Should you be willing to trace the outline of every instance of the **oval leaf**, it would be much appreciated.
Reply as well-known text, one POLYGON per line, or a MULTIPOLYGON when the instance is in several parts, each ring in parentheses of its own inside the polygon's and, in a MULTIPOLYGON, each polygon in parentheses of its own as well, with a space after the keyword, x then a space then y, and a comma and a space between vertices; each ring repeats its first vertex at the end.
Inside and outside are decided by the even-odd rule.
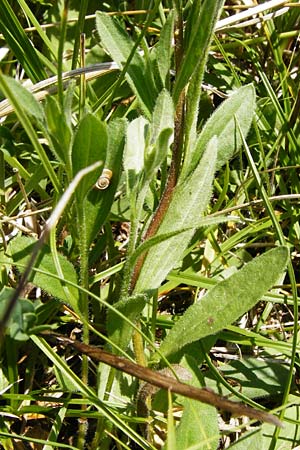
POLYGON ((231 324, 256 304, 261 298, 276 282, 287 264, 288 256, 288 250, 285 246, 280 246, 254 259, 233 275, 215 286, 202 298, 200 302, 192 305, 176 323, 163 342, 160 350, 166 357, 179 350, 187 344, 213 334, 231 324))
MULTIPOLYGON (((64 283, 58 279, 50 276, 52 275, 57 276, 54 262, 50 248, 45 244, 34 267, 44 272, 45 273, 33 271, 30 281, 35 285, 43 289, 51 295, 69 304, 77 311, 79 298, 78 289, 70 285, 64 283)), ((30 258, 31 253, 36 241, 35 239, 24 236, 18 236, 10 242, 8 249, 14 263, 26 266, 30 258)), ((63 255, 58 254, 59 263, 65 280, 77 285, 77 275, 74 267, 63 255)), ((19 267, 20 271, 22 272, 24 268, 19 267)))

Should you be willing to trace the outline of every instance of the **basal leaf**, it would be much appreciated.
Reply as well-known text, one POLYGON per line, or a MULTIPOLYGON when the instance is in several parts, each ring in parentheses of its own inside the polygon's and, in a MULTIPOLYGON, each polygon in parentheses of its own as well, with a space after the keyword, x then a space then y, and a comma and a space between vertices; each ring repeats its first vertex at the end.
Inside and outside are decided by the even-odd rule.
MULTIPOLYGON (((231 445, 228 449, 239 450, 253 450, 255 449, 266 450, 270 448, 269 445, 265 446, 266 447, 263 446, 262 431, 261 429, 255 429, 257 430, 250 431, 242 435, 236 442, 231 445)), ((270 425, 269 424, 270 432, 270 436, 271 434, 272 436, 274 427, 270 425)))
MULTIPOLYGON (((215 408, 197 401, 186 398, 183 401, 184 410, 180 423, 176 430, 176 436, 177 450, 185 450, 191 447, 197 450, 212 450, 218 448, 219 439, 218 414, 215 408)), ((193 386, 201 388, 205 386, 203 376, 197 367, 197 363, 192 357, 187 357, 184 366, 188 368, 191 375, 191 379, 188 383, 193 386)))
MULTIPOLYGON (((208 145, 206 150, 197 168, 183 184, 176 186, 171 202, 157 233, 162 235, 173 231, 192 226, 199 221, 209 201, 211 194, 211 188, 215 170, 215 166, 217 151, 217 140, 214 138, 208 145)), ((180 262, 184 251, 188 244, 193 234, 194 230, 192 229, 171 238, 151 248, 146 257, 136 284, 135 292, 142 292, 158 288, 169 272, 174 266, 180 262)))
MULTIPOLYGON (((233 381, 238 386, 243 386, 243 394, 249 398, 253 399, 258 398, 271 399, 282 394, 285 382, 288 376, 288 367, 280 361, 272 360, 271 356, 265 360, 260 360, 253 357, 231 361, 230 364, 223 364, 220 369, 222 376, 233 381)), ((222 396, 230 395, 230 391, 215 378, 212 372, 209 369, 205 374, 205 380, 208 387, 218 391, 222 396)), ((232 400, 238 400, 238 396, 236 399, 231 393, 232 400)), ((295 384, 291 387, 295 390, 295 384)))
MULTIPOLYGON (((287 450, 292 449, 296 450, 299 448, 300 436, 299 421, 300 411, 300 407, 299 396, 297 395, 290 394, 287 399, 286 408, 284 416, 285 420, 283 429, 280 430, 280 434, 277 439, 277 445, 275 448, 279 450, 287 450)), ((262 450, 268 450, 272 448, 271 443, 273 439, 274 427, 272 424, 264 423, 261 428, 262 440, 261 444, 258 448, 262 450)), ((247 449, 252 450, 253 447, 248 446, 247 449)), ((232 446, 234 450, 237 449, 233 446, 232 446)))
MULTIPOLYGON (((27 299, 19 298, 13 310, 7 326, 6 334, 9 334, 12 339, 19 341, 23 341, 28 339, 28 335, 27 332, 29 332, 31 327, 36 323, 36 317, 35 306, 32 301, 27 299)), ((7 308, 14 291, 15 290, 11 288, 5 287, 0 291, 0 319, 2 317, 7 308)))
MULTIPOLYGON (((64 283, 59 280, 51 277, 51 274, 57 276, 54 261, 49 247, 45 245, 40 254, 34 267, 46 272, 42 273, 33 271, 30 281, 35 285, 43 289, 51 295, 69 304, 75 309, 77 309, 78 299, 78 290, 71 286, 62 284, 64 283)), ((24 266, 27 264, 32 252, 32 249, 36 242, 33 238, 23 236, 19 236, 12 240, 9 245, 8 249, 14 263, 22 264, 24 266)), ((64 256, 59 254, 58 256, 61 269, 65 279, 77 285, 77 275, 73 266, 64 256)), ((25 268, 22 267, 17 267, 22 273, 25 268)))
POLYGON ((166 357, 179 350, 187 344, 213 334, 221 330, 225 327, 231 324, 256 304, 267 291, 275 284, 285 268, 288 258, 288 251, 286 247, 280 246, 254 259, 233 275, 215 286, 197 303, 191 306, 176 323, 163 342, 161 346, 161 351, 166 357))
POLYGON ((44 114, 43 109, 39 102, 35 98, 33 94, 28 90, 19 82, 14 79, 14 78, 3 75, 5 81, 11 90, 13 91, 17 98, 19 103, 24 110, 30 117, 34 117, 39 123, 44 123, 44 114))

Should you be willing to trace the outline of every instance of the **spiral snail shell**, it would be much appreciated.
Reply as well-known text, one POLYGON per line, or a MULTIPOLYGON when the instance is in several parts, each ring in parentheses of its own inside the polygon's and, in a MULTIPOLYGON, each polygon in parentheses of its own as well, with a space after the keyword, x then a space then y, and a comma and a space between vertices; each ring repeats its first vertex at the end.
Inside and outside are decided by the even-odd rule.
POLYGON ((104 168, 106 169, 103 169, 102 173, 98 179, 95 185, 95 188, 100 190, 104 190, 108 188, 110 184, 110 183, 113 173, 110 169, 104 168))

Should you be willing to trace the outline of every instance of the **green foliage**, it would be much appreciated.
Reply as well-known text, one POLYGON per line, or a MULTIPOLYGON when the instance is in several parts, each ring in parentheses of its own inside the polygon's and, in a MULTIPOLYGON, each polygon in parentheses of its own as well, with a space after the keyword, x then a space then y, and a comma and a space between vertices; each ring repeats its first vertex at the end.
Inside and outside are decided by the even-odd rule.
MULTIPOLYGON (((108 188, 104 190, 99 190, 93 189, 89 191, 87 197, 83 203, 86 220, 86 225, 87 241, 89 245, 92 242, 107 219, 111 210, 119 183, 122 169, 122 160, 124 147, 126 126, 127 124, 125 119, 117 119, 109 122, 107 129, 107 137, 108 141, 104 167, 112 171, 112 177, 108 188)), ((98 151, 98 143, 97 145, 97 153, 98 151)))
MULTIPOLYGON (((71 305, 76 311, 78 307, 78 291, 75 287, 63 285, 65 279, 66 280, 77 285, 77 277, 76 272, 72 264, 62 255, 58 256, 60 265, 63 275, 64 280, 60 280, 51 277, 51 275, 57 276, 57 272, 55 268, 54 260, 49 247, 45 245, 39 256, 35 268, 39 270, 33 273, 31 282, 37 286, 40 287, 50 294, 60 299, 66 303, 71 305)), ((36 241, 30 237, 20 236, 12 240, 9 245, 9 250, 12 260, 12 264, 20 264, 19 270, 22 272, 27 263, 36 241)))
POLYGON ((102 164, 99 168, 99 172, 95 171, 88 177, 84 178, 77 189, 76 194, 78 200, 78 204, 81 205, 89 191, 96 182, 101 173, 106 156, 107 140, 107 134, 105 124, 101 123, 93 114, 87 114, 79 123, 74 139, 72 150, 72 159, 73 177, 82 169, 96 162, 101 161, 102 164))
MULTIPOLYGON (((27 333, 34 327, 36 320, 35 307, 33 303, 29 300, 23 298, 18 301, 16 306, 14 309, 7 327, 6 333, 15 341, 23 341, 29 338, 27 333)), ((4 287, 0 293, 0 311, 1 317, 8 306, 12 293, 12 288, 4 287)))
MULTIPOLYGON (((217 448, 218 444, 218 422, 217 412, 215 408, 190 399, 183 399, 184 411, 179 425, 176 429, 176 446, 177 450, 183 450, 195 446, 197 450, 205 450, 217 448)), ((190 358, 186 358, 186 365, 192 375, 192 379, 189 383, 193 386, 200 387, 204 387, 204 381, 197 367, 196 361, 190 358)))
POLYGON ((41 105, 37 101, 31 93, 26 89, 17 81, 11 77, 5 76, 4 79, 11 91, 13 91, 17 98, 19 104, 30 117, 35 119, 39 124, 43 124, 45 120, 44 111, 41 105))
POLYGON ((237 90, 226 100, 220 106, 207 121, 196 141, 194 148, 186 156, 181 176, 184 177, 196 168, 203 153, 208 143, 214 136, 218 137, 220 144, 216 166, 216 170, 220 169, 239 149, 242 143, 240 133, 237 126, 238 122, 244 137, 248 134, 252 122, 255 109, 255 92, 252 85, 248 85, 237 90))
MULTIPOLYGON (((183 90, 194 73, 198 71, 200 65, 204 70, 205 57, 211 38, 215 23, 223 5, 223 0, 218 0, 214 2, 207 0, 203 2, 199 1, 195 3, 194 8, 190 8, 190 13, 186 27, 183 44, 184 46, 184 54, 181 66, 177 75, 173 94, 174 102, 176 103, 182 90, 183 90)), ((201 82, 202 77, 198 80, 201 82)))
POLYGON ((126 63, 126 72, 125 77, 130 86, 136 94, 146 115, 150 115, 153 109, 155 100, 158 93, 154 83, 152 73, 148 71, 148 67, 142 56, 136 50, 132 56, 131 53, 134 47, 134 44, 126 33, 114 19, 105 14, 98 11, 96 17, 97 32, 98 32, 103 46, 108 52, 116 63, 123 69, 126 63))
POLYGON ((36 82, 46 77, 46 73, 41 60, 36 50, 33 46, 25 32, 14 11, 8 0, 3 0, 0 5, 0 30, 3 34, 8 44, 14 53, 20 63, 21 63, 30 79, 36 82))
POLYGON ((161 351, 166 357, 174 352, 179 350, 185 345, 194 341, 215 333, 229 325, 254 306, 266 291, 272 287, 278 280, 286 266, 288 257, 288 252, 286 247, 279 247, 256 258, 230 277, 214 286, 200 301, 190 307, 172 329, 165 340, 162 342, 161 351))
MULTIPOLYGON (((179 230, 184 227, 193 225, 197 219, 202 214, 206 207, 211 195, 211 187, 215 171, 215 165, 217 153, 217 139, 212 139, 207 148, 199 164, 194 173, 175 189, 171 203, 166 213, 163 221, 159 229, 160 234, 166 233, 175 230, 179 230)), ((147 255, 135 289, 136 293, 158 288, 169 272, 175 265, 179 263, 185 249, 193 234, 193 229, 172 238, 150 249, 147 255), (160 255, 164 255, 163 260, 160 255)))
MULTIPOLYGON (((168 397, 167 436, 164 449, 211 449, 230 444, 229 448, 260 448, 273 450, 297 445, 299 438, 297 425, 298 405, 293 377, 299 361, 297 354, 298 317, 297 274, 300 233, 297 204, 290 201, 299 198, 300 186, 298 174, 299 88, 296 37, 299 18, 295 7, 287 6, 281 15, 244 28, 243 15, 228 2, 204 0, 177 2, 154 1, 150 11, 128 14, 129 2, 63 1, 0 2, 1 44, 10 48, 0 62, 1 115, 0 142, 0 321, 17 291, 16 304, 2 336, 0 380, 1 401, 0 444, 7 450, 15 447, 17 424, 25 413, 43 414, 46 431, 42 440, 20 434, 16 437, 42 445, 45 450, 56 447, 101 449, 122 448, 155 449, 153 442, 144 438, 138 426, 147 419, 136 417, 135 400, 137 393, 137 379, 76 354, 66 342, 47 343, 38 333, 56 330, 67 337, 76 335, 87 346, 91 343, 145 364, 167 364, 178 359, 192 373, 191 386, 208 386, 221 394, 256 407, 278 408, 285 427, 282 431, 265 424, 247 432, 237 418, 233 431, 226 415, 214 408, 189 399, 168 397), (32 254, 36 259, 27 281, 42 289, 38 300, 33 287, 29 298, 20 282, 32 254), (237 360, 226 361, 217 353, 220 344, 230 353, 238 346, 237 360), (99 190, 95 184, 104 169, 109 171, 108 187, 99 190), (172 414, 175 401, 183 406, 183 414, 178 426, 172 414), (101 161, 97 168, 78 180, 91 164, 101 161), (219 429, 220 413, 229 430, 219 429), (254 347, 261 359, 252 357, 254 347)), ((261 1, 259 18, 274 8, 261 1)), ((158 423, 155 411, 151 411, 154 434, 158 423)), ((134 6, 144 10, 147 2, 140 0, 134 6)), ((247 19, 259 16, 246 9, 247 19)))

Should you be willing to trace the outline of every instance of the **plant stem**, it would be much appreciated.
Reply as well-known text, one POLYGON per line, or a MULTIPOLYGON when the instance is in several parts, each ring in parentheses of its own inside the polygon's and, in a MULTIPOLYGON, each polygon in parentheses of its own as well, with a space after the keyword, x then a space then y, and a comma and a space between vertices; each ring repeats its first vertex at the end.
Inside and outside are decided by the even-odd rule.
MULTIPOLYGON (((183 90, 179 97, 175 112, 174 136, 174 140, 172 152, 172 159, 168 176, 166 186, 155 213, 144 236, 143 240, 149 239, 155 235, 165 215, 171 201, 174 189, 176 185, 180 171, 183 147, 185 110, 185 93, 183 90)), ((177 19, 175 35, 175 61, 176 67, 180 66, 182 59, 183 35, 183 27, 182 18, 181 16, 177 19)), ((138 260, 132 274, 130 286, 130 292, 133 291, 146 256, 145 252, 138 260)))

